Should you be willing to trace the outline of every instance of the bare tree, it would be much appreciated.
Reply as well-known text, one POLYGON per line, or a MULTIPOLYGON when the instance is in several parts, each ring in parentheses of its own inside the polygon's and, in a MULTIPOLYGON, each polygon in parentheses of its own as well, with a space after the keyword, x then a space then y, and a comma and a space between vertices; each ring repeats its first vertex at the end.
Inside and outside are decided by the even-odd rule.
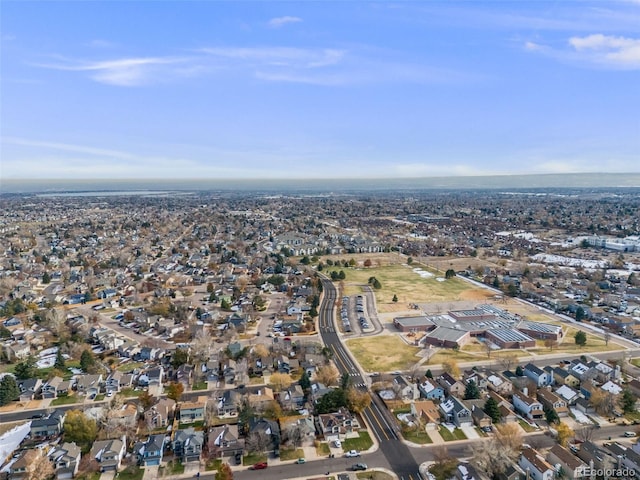
POLYGON ((611 333, 609 331, 605 331, 604 336, 605 345, 608 346, 608 344, 611 338, 611 333))
POLYGON ((518 357, 516 353, 510 353, 500 357, 499 360, 500 365, 506 370, 511 370, 512 367, 517 364, 518 360, 518 357))
POLYGON ((264 452, 270 443, 270 437, 263 432, 252 432, 246 439, 245 446, 248 451, 254 453, 259 453, 264 452))
POLYGON ((591 441, 593 438, 595 431, 597 427, 592 424, 588 425, 582 425, 574 430, 575 434, 575 437, 584 442, 591 441))

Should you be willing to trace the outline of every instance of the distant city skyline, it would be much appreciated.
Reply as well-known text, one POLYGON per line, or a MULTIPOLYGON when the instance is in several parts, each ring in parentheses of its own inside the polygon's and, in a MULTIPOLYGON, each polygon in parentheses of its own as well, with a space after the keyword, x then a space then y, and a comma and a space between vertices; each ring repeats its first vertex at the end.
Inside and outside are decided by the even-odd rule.
POLYGON ((197 179, 396 178, 640 171, 640 0, 616 0, 595 2, 331 2, 137 2, 1 2, 0 179, 197 179))

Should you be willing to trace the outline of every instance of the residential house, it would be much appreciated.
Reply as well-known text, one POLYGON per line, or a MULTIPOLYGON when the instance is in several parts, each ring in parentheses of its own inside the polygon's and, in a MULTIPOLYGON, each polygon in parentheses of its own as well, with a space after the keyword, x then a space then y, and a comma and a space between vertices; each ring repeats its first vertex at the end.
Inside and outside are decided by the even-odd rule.
POLYGON ((525 472, 515 463, 507 465, 505 471, 500 473, 496 475, 496 480, 527 480, 525 472))
POLYGON ((444 398, 445 394, 444 388, 436 383, 434 380, 427 377, 423 377, 423 380, 418 384, 418 388, 421 394, 421 396, 429 400, 440 399, 444 398))
POLYGON ((574 390, 568 385, 563 385, 556 389, 555 394, 563 400, 564 400, 567 406, 572 405, 578 400, 579 396, 578 392, 574 390))
POLYGON ((302 444, 312 445, 315 438, 316 429, 313 415, 306 415, 304 416, 292 416, 280 418, 280 427, 283 437, 283 441, 295 447, 296 447, 302 444))
POLYGON ((46 438, 58 436, 62 433, 63 423, 64 425, 65 412, 58 409, 51 413, 48 417, 32 420, 30 428, 30 434, 32 438, 46 438))
POLYGON ((602 448, 590 441, 584 441, 581 445, 577 453, 578 457, 584 462, 589 465, 591 465, 597 470, 609 470, 615 468, 618 460, 608 451, 602 448))
POLYGON ((275 399, 272 388, 267 387, 261 387, 254 393, 250 393, 247 397, 247 401, 249 405, 257 411, 261 412, 271 405, 271 404, 275 399))
MULTIPOLYGON (((470 405, 471 414, 474 424, 479 427, 483 428, 492 426, 492 419, 486 414, 481 406, 475 403, 470 405)), ((484 403, 484 400, 477 401, 484 403)), ((469 402, 466 403, 469 404, 469 402)))
POLYGON ((33 478, 32 475, 34 474, 37 467, 38 461, 43 455, 43 450, 38 448, 31 448, 23 451, 14 463, 13 462, 9 468, 9 480, 21 480, 27 478, 33 478))
POLYGON ((565 385, 570 387, 575 388, 579 387, 580 383, 580 379, 565 369, 560 367, 555 367, 553 370, 553 377, 556 384, 561 385, 565 385))
POLYGON ((104 381, 102 374, 86 374, 79 376, 76 383, 76 387, 78 392, 83 393, 88 397, 98 394, 104 381))
POLYGON ((49 457, 53 465, 57 480, 64 480, 73 478, 78 472, 81 456, 80 448, 73 441, 72 443, 66 442, 61 445, 56 447, 49 453, 49 457))
POLYGON ((585 414, 590 414, 595 413, 595 409, 591 402, 585 398, 581 397, 579 397, 575 402, 574 404, 577 410, 585 414))
POLYGON ((487 388, 501 395, 507 395, 511 393, 513 389, 513 384, 503 376, 499 374, 493 373, 487 377, 487 388))
POLYGON ((235 382, 236 372, 236 361, 229 359, 223 366, 222 370, 222 374, 225 382, 225 384, 232 384, 235 382))
POLYGON ((57 398, 61 396, 67 395, 70 387, 70 381, 64 381, 61 377, 55 376, 50 380, 43 385, 41 391, 41 395, 43 399, 53 399, 57 398))
POLYGON ((544 415, 543 407, 541 403, 522 393, 513 393, 512 400, 515 410, 517 411, 531 420, 542 419, 544 415))
POLYGON ((588 465, 581 461, 580 459, 567 449, 558 444, 554 444, 547 454, 546 460, 552 465, 557 472, 561 471, 565 478, 572 480, 582 479, 591 477, 584 474, 588 465))
POLYGON ((244 442, 238 438, 238 429, 237 425, 224 425, 222 426, 209 428, 207 445, 209 453, 213 458, 221 458, 233 456, 239 453, 242 453, 244 446, 244 442))
POLYGON ((438 378, 438 382, 444 389, 447 394, 453 396, 463 396, 465 391, 465 385, 461 382, 452 377, 450 374, 445 372, 438 378))
POLYGON ((185 429, 180 429, 175 432, 172 446, 174 455, 184 463, 194 461, 199 461, 204 441, 204 433, 201 431, 196 431, 192 427, 185 429))
POLYGON ((416 384, 407 380, 404 376, 400 375, 396 375, 393 380, 393 388, 399 398, 405 401, 410 401, 417 400, 420 396, 420 392, 416 384))
POLYGON ((539 452, 532 448, 524 448, 519 459, 518 465, 525 471, 528 477, 534 480, 552 480, 554 477, 555 471, 552 465, 547 462, 539 452))
POLYGON ((452 423, 458 427, 472 426, 473 422, 473 419, 471 415, 471 411, 455 396, 449 396, 447 400, 440 403, 439 407, 446 422, 452 423))
POLYGON ((318 431, 323 435, 326 440, 334 440, 339 438, 343 438, 346 434, 360 430, 361 427, 357 418, 350 413, 346 408, 343 407, 332 413, 318 415, 317 422, 318 431))
POLYGON ((279 393, 278 398, 279 402, 283 409, 288 410, 296 410, 301 409, 304 405, 305 401, 304 396, 304 392, 299 384, 296 384, 291 386, 285 390, 279 393))
POLYGON ((617 468, 626 469, 635 472, 640 472, 640 454, 639 454, 631 448, 628 448, 616 442, 605 445, 608 451, 612 453, 614 457, 618 459, 617 468))
POLYGON ((112 471, 117 471, 121 468, 121 463, 125 456, 126 452, 126 437, 124 436, 118 439, 112 439, 102 440, 94 442, 90 452, 91 458, 95 458, 99 464, 101 472, 112 471))
POLYGON ((110 410, 107 415, 107 426, 112 429, 123 428, 128 428, 137 429, 138 411, 137 405, 133 403, 128 403, 117 409, 110 410))
POLYGON ((319 382, 315 381, 311 383, 311 400, 315 403, 324 395, 332 390, 332 388, 325 385, 319 382))
POLYGON ((223 394, 217 400, 216 409, 217 407, 217 416, 222 417, 230 417, 237 416, 239 407, 241 404, 243 399, 241 394, 235 390, 225 390, 223 394))
POLYGON ((159 402, 144 413, 145 422, 150 429, 154 429, 169 426, 173 417, 176 403, 174 400, 166 398, 162 398, 159 402))
POLYGON ((35 399, 40 394, 42 387, 42 380, 39 378, 31 378, 27 379, 18 381, 18 387, 20 391, 20 395, 19 397, 20 401, 25 402, 35 399))
POLYGON ((549 390, 545 389, 539 389, 537 392, 537 398, 542 404, 545 408, 555 410, 559 417, 564 417, 568 416, 569 412, 566 401, 560 397, 549 390))
POLYGON ((553 381, 552 375, 547 371, 538 367, 532 363, 528 363, 523 370, 525 376, 530 379, 535 383, 538 388, 546 386, 551 385, 553 381))
POLYGON ((184 402, 180 404, 179 411, 179 419, 180 423, 192 423, 200 421, 204 421, 207 400, 207 396, 199 396, 197 400, 192 402, 184 402))
POLYGON ((160 387, 163 383, 164 374, 164 370, 162 366, 157 366, 150 369, 145 372, 148 379, 148 387, 156 386, 160 387))
POLYGON ((176 382, 180 383, 184 386, 184 391, 190 390, 192 385, 194 368, 191 364, 184 364, 179 366, 175 373, 175 378, 176 382))
POLYGON ((165 434, 158 434, 156 435, 152 435, 144 442, 139 442, 134 449, 138 459, 138 463, 143 466, 158 466, 161 464, 164 452, 165 438, 165 434))
POLYGON ((289 357, 285 355, 279 355, 276 360, 278 372, 281 373, 289 374, 291 372, 291 368, 290 361, 289 357))
POLYGON ((280 428, 277 421, 270 420, 262 418, 252 418, 249 423, 249 436, 254 435, 260 435, 265 437, 269 440, 265 450, 268 451, 273 451, 279 449, 281 438, 280 428))
POLYGON ((489 382, 487 376, 482 372, 474 370, 466 370, 463 375, 462 381, 466 386, 469 382, 473 381, 477 387, 481 390, 487 390, 489 382))
POLYGON ((427 430, 433 430, 437 429, 440 422, 440 412, 435 403, 431 400, 420 400, 418 401, 411 402, 411 413, 418 422, 427 430))

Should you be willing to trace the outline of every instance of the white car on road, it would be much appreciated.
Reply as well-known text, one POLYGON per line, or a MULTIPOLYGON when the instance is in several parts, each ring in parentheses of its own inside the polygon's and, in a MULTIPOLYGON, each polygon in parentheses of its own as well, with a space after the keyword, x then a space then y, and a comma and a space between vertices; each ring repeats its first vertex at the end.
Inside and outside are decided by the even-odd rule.
POLYGON ((351 450, 345 453, 346 458, 347 457, 351 457, 349 458, 355 457, 359 457, 361 453, 356 450, 351 450))

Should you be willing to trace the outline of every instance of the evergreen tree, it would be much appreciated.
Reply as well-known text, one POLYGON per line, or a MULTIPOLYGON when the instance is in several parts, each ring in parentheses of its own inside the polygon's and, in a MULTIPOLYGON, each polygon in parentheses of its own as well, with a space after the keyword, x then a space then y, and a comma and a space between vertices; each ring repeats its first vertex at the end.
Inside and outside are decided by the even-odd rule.
POLYGON ((35 377, 37 372, 36 371, 36 362, 33 356, 29 355, 23 362, 16 364, 14 371, 15 375, 18 380, 23 380, 35 377))
POLYGON ((559 416, 558 415, 555 409, 545 407, 544 409, 546 421, 550 424, 555 424, 560 422, 559 416))
POLYGON ((464 399, 467 400, 476 399, 480 398, 480 392, 478 387, 475 381, 471 380, 467 383, 465 390, 464 399))
POLYGON ((11 375, 7 374, 0 381, 0 406, 4 406, 17 399, 20 395, 20 391, 15 378, 11 375))
POLYGON ((448 269, 445 273, 445 278, 448 279, 454 278, 456 275, 455 270, 451 269, 448 269))
POLYGON ((81 369, 85 372, 89 372, 93 370, 96 365, 96 361, 93 354, 90 350, 86 349, 81 353, 80 364, 81 369))
POLYGON ((432 379, 433 377, 433 375, 430 369, 428 369, 425 374, 426 377, 432 379))
POLYGON ((306 370, 304 370, 299 381, 299 385, 305 392, 311 389, 311 382, 308 374, 306 370))
POLYGON ((632 413, 635 409, 636 397, 628 388, 624 388, 620 400, 620 405, 624 413, 632 413))
POLYGON ((42 283, 44 284, 48 284, 51 282, 51 278, 49 273, 45 271, 42 277, 42 283))
POLYGON ((59 346, 56 355, 56 359, 54 364, 54 368, 60 370, 65 370, 66 367, 64 357, 63 357, 61 349, 60 350, 59 346))
POLYGON ((585 311, 583 307, 579 306, 576 311, 575 315, 576 321, 580 322, 584 319, 585 315, 585 311))
POLYGON ((492 420, 493 424, 498 424, 501 419, 501 414, 498 403, 496 401, 493 397, 489 397, 485 403, 483 410, 492 420))
POLYGON ((524 377, 524 372, 521 366, 519 364, 516 368, 515 372, 516 376, 522 377, 523 375, 524 377))
POLYGON ((398 302, 398 298, 396 294, 395 293, 392 299, 392 303, 393 301, 394 303, 398 302))
POLYGON ((580 330, 575 333, 574 338, 575 344, 581 347, 585 346, 587 342, 587 336, 585 332, 581 330, 580 330))

